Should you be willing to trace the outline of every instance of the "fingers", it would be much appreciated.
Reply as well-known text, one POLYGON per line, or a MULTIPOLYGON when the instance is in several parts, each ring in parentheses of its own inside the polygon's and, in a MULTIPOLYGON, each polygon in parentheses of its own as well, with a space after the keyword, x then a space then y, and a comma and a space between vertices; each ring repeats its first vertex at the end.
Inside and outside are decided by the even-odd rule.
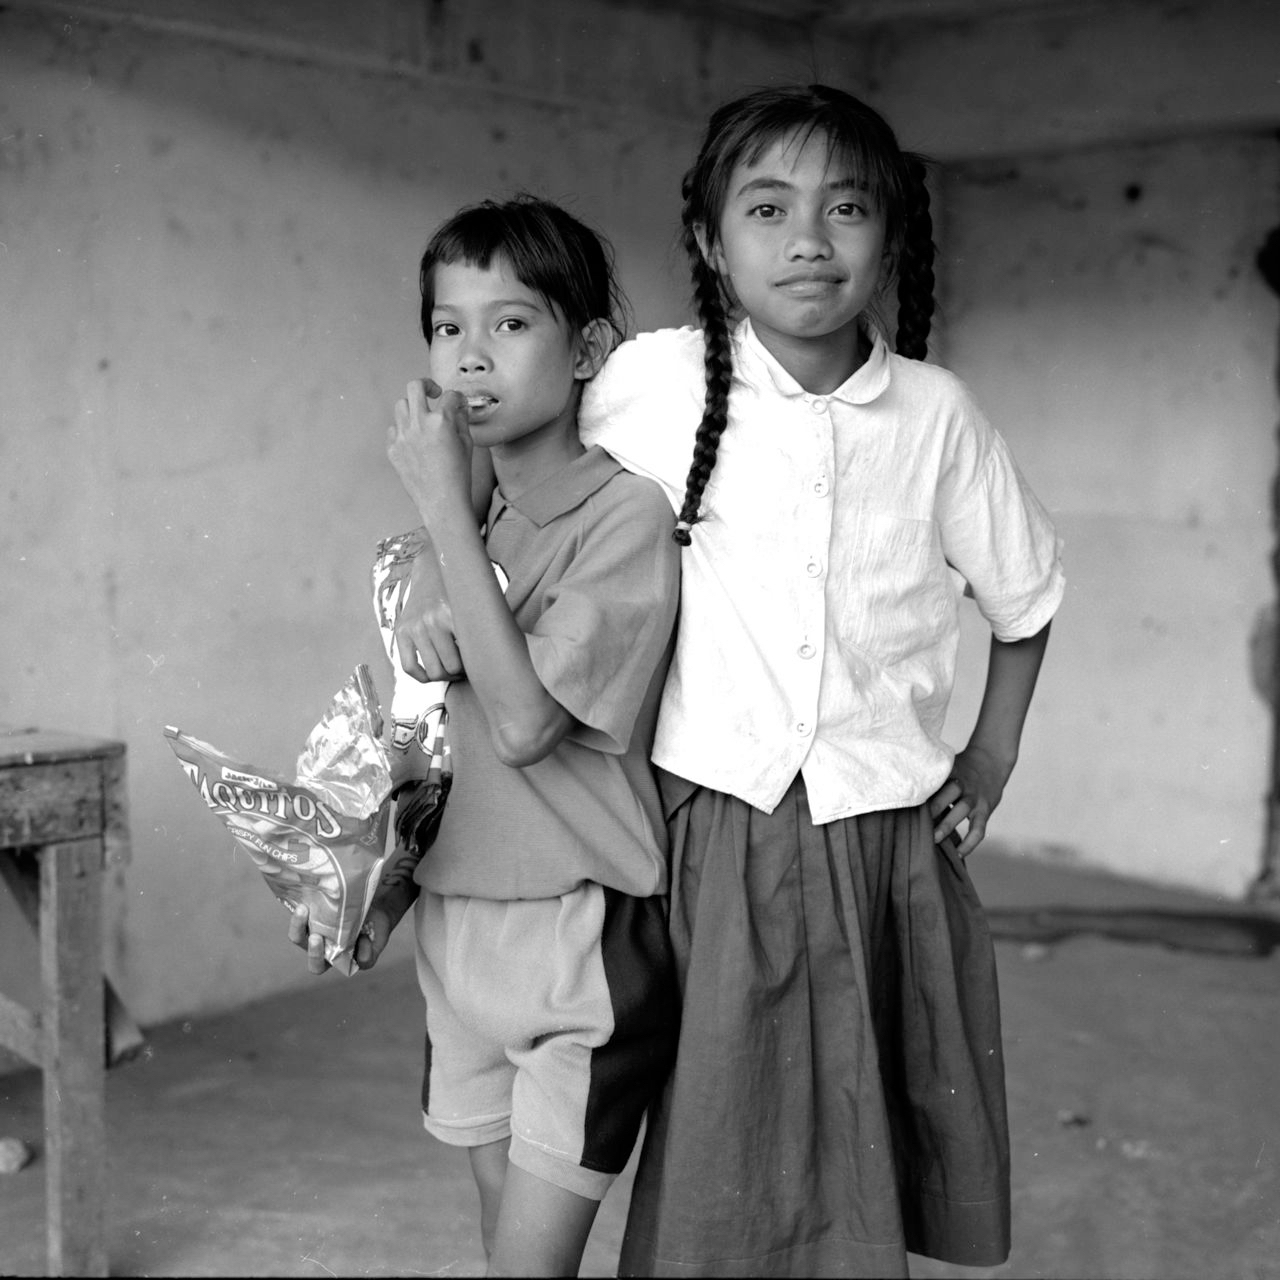
POLYGON ((362 970, 371 969, 376 964, 380 951, 374 946, 369 937, 361 935, 358 939, 353 953, 356 967, 362 970))
POLYGON ((308 946, 309 920, 309 910, 305 905, 299 904, 293 907, 288 928, 288 936, 291 943, 305 950, 308 946))
POLYGON ((373 968, 389 940, 392 923, 385 911, 373 905, 360 930, 353 953, 356 966, 363 970, 373 968))
POLYGON ((432 412, 428 401, 441 397, 442 391, 439 385, 429 378, 412 380, 407 384, 405 394, 395 403, 393 424, 388 430, 388 442, 389 446, 408 432, 412 424, 420 421, 432 412))
POLYGON ((459 435, 469 439, 469 419, 466 398, 460 391, 452 390, 441 393, 437 387, 437 393, 440 397, 438 409, 453 430, 459 435))
POLYGON ((396 653, 404 672, 419 681, 448 680, 460 676, 463 671, 461 656, 451 632, 432 627, 421 618, 402 620, 394 630, 396 653))
MULTIPOLYGON (((928 801, 930 816, 936 820, 948 811, 963 795, 963 787, 957 778, 951 776, 928 801)), ((935 834, 936 839, 942 838, 935 834)))
POLYGON ((984 838, 987 824, 985 818, 976 811, 970 817, 968 829, 963 839, 959 841, 956 851, 962 860, 968 857, 978 846, 984 838))
POLYGON ((379 937, 379 930, 367 922, 358 938, 354 950, 355 965, 363 971, 374 967, 385 945, 386 939, 379 937))
POLYGON ((322 974, 331 967, 325 956, 325 939, 319 935, 314 933, 309 936, 307 943, 308 961, 308 972, 315 974, 322 974))
POLYGON ((298 904, 293 907, 288 928, 289 941, 307 952, 308 971, 314 974, 321 974, 331 967, 325 956, 325 940, 321 935, 311 932, 309 928, 309 908, 304 904, 298 904))
POLYGON ((443 410, 451 397, 455 397, 465 405, 465 401, 458 392, 445 393, 437 382, 428 377, 412 380, 407 384, 405 398, 399 403, 404 405, 407 412, 424 415, 433 411, 429 402, 437 400, 444 396, 444 400, 433 408, 435 412, 443 410))
POLYGON ((935 824, 933 833, 934 843, 941 843, 953 834, 959 835, 958 829, 960 824, 968 815, 967 809, 958 804, 947 810, 935 824))
POLYGON ((413 379, 407 385, 405 399, 406 406, 410 412, 416 411, 422 413, 429 412, 428 400, 438 397, 441 391, 438 385, 429 379, 413 379))
POLYGON ((448 632, 435 634, 429 644, 434 661, 430 664, 434 673, 430 679, 455 679, 463 675, 463 664, 460 652, 452 634, 448 632))
POLYGON ((948 779, 929 801, 929 812, 935 823, 933 835, 936 843, 943 843, 954 831, 959 838, 958 826, 968 818, 971 824, 976 805, 965 793, 963 785, 959 779, 953 777, 948 779))
POLYGON ((419 659, 417 646, 407 634, 403 640, 397 631, 395 638, 396 655, 400 666, 406 674, 418 681, 426 682, 432 679, 419 659))
POLYGON ((934 842, 940 844, 950 841, 955 853, 964 860, 984 839, 992 807, 980 796, 969 796, 958 779, 952 778, 929 800, 930 815, 935 819, 934 842), (962 823, 968 823, 962 835, 960 828, 962 823))
POLYGON ((466 398, 457 390, 443 391, 437 383, 428 379, 418 379, 407 384, 405 395, 396 402, 392 422, 386 433, 386 449, 388 456, 404 480, 406 470, 421 462, 424 449, 434 454, 442 449, 456 451, 461 444, 463 457, 472 447, 466 398))

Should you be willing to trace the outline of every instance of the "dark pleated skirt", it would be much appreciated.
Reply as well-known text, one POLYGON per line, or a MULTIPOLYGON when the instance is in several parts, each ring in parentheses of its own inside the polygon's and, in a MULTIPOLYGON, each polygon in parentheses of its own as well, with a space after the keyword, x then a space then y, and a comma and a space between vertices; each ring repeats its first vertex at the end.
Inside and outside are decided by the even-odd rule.
POLYGON ((905 1276, 907 1250, 967 1266, 995 1266, 1007 1259, 1010 1233, 1008 1132, 995 963, 983 910, 962 862, 934 845, 926 808, 884 811, 815 827, 799 779, 770 816, 731 797, 667 776, 662 779, 672 841, 671 931, 684 1001, 676 1068, 650 1114, 622 1250, 621 1276, 905 1276))

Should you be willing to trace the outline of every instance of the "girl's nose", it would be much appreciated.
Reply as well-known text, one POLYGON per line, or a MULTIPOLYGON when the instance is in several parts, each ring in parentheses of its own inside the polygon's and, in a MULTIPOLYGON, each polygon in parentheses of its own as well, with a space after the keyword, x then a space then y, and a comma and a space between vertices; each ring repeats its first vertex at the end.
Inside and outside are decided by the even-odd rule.
POLYGON ((487 372, 491 367, 486 355, 478 350, 470 349, 461 353, 458 362, 459 372, 465 374, 474 374, 487 372))
POLYGON ((794 258, 809 259, 824 259, 830 257, 832 252, 831 242, 825 228, 820 221, 809 219, 797 219, 793 224, 792 233, 787 245, 788 255, 794 258))

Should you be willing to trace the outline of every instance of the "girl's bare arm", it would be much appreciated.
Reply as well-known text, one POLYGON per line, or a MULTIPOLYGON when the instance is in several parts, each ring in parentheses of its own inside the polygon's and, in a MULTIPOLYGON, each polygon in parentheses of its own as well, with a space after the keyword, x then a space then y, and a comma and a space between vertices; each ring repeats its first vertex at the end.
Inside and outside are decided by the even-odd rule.
POLYGON ((929 801, 931 815, 935 820, 934 840, 942 842, 967 818, 968 827, 956 850, 964 858, 983 840, 990 816, 999 803, 1018 757, 1021 736, 1049 636, 1048 624, 1031 637, 1009 643, 992 639, 984 694, 975 727, 967 746, 955 758, 951 776, 929 801))

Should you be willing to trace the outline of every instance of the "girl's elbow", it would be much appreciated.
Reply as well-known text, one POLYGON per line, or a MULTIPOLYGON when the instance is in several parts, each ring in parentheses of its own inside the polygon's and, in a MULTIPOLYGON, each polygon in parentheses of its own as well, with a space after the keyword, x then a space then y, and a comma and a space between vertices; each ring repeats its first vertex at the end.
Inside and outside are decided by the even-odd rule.
POLYGON ((505 729, 494 733, 492 737, 494 750, 499 762, 510 768, 524 768, 536 763, 547 755, 547 751, 540 749, 540 745, 530 740, 527 736, 505 729))
POLYGON ((537 763, 551 753, 563 738, 569 727, 568 718, 561 712, 559 716, 537 717, 509 721, 496 727, 490 735, 497 759, 504 765, 512 768, 525 768, 537 763))

